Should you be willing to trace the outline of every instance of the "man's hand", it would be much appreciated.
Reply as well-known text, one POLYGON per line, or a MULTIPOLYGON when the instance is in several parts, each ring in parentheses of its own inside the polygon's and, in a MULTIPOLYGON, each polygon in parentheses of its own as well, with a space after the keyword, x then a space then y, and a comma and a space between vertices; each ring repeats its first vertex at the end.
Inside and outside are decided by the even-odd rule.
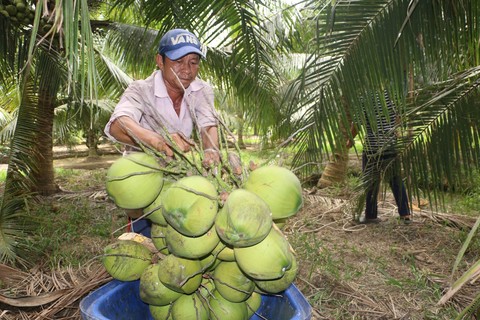
MULTIPOLYGON (((160 135, 155 133, 152 137, 150 144, 157 150, 165 153, 169 157, 173 157, 174 155, 172 144, 168 142, 160 135)), ((179 134, 174 133, 171 134, 171 138, 176 147, 182 152, 186 152, 190 151, 193 142, 186 139, 179 134)))
POLYGON ((180 134, 175 133, 170 135, 173 141, 182 152, 186 152, 190 151, 192 145, 193 146, 194 145, 193 142, 187 139, 180 135, 180 134))
POLYGON ((166 157, 173 157, 174 155, 173 151, 167 143, 165 139, 161 136, 155 133, 156 134, 152 134, 149 144, 158 151, 161 152, 165 153, 166 157))
POLYGON ((211 166, 215 166, 219 164, 220 162, 220 154, 218 150, 212 148, 210 149, 205 149, 204 152, 204 158, 202 161, 202 165, 206 168, 210 168, 211 166))

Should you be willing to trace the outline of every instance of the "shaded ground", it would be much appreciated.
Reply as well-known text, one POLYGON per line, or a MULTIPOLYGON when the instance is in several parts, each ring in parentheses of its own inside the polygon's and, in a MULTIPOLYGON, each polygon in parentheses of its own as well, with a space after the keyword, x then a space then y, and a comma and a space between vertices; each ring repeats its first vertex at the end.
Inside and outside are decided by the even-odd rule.
MULTIPOLYGON (((54 167, 58 168, 73 169, 82 169, 91 170, 99 168, 108 168, 117 158, 121 156, 121 151, 113 145, 108 143, 106 144, 102 144, 98 146, 98 157, 88 157, 88 150, 85 145, 73 146, 75 147, 56 146, 53 148, 54 154, 54 167)), ((8 167, 6 163, 0 163, 0 170, 6 170, 8 167)))
POLYGON ((87 157, 88 151, 86 147, 82 146, 78 146, 70 150, 68 148, 60 147, 55 147, 54 150, 55 157, 54 162, 54 167, 69 169, 80 169, 93 170, 99 168, 107 168, 117 159, 121 156, 121 150, 118 150, 114 145, 108 144, 103 144, 98 147, 99 157, 87 157), (76 157, 72 157, 73 154, 76 157))

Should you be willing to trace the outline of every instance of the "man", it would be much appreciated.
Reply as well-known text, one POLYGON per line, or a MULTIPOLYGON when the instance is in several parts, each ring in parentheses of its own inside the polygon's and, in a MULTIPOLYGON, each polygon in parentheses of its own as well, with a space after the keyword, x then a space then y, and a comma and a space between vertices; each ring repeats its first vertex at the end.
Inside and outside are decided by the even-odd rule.
MULTIPOLYGON (((161 39, 155 59, 158 69, 145 80, 138 80, 131 83, 122 96, 105 128, 106 135, 112 140, 126 145, 126 151, 133 150, 141 150, 141 145, 164 153, 166 157, 173 157, 176 152, 188 152, 193 144, 190 139, 194 126, 198 129, 204 154, 203 165, 207 167, 219 163, 220 157, 218 146, 217 118, 215 113, 213 89, 209 84, 197 78, 201 59, 206 57, 202 50, 201 43, 195 35, 185 29, 174 29, 167 32, 161 39)), ((129 218, 137 218, 142 214, 141 210, 128 210, 129 218)))
MULTIPOLYGON (((399 216, 401 221, 407 224, 411 222, 411 218, 408 198, 405 187, 400 174, 401 169, 395 146, 396 140, 395 125, 398 119, 396 108, 387 91, 384 91, 383 104, 380 95, 371 96, 371 103, 374 107, 370 116, 365 110, 366 124, 366 138, 364 149, 362 155, 362 169, 366 187, 366 199, 365 216, 360 218, 360 223, 379 223, 377 200, 382 174, 386 172, 392 192, 394 196, 398 209, 399 216), (372 124, 371 120, 376 120, 372 124)), ((357 129, 352 122, 351 133, 354 138, 357 133, 357 129)), ((353 140, 347 140, 347 149, 353 145, 353 140)))

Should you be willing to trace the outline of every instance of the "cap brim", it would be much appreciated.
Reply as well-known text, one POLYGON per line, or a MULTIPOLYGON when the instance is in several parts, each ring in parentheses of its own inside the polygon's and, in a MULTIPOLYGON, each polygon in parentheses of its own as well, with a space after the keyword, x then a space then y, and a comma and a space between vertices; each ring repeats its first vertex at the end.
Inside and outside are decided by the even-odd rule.
POLYGON ((186 46, 173 50, 164 53, 171 60, 177 60, 184 56, 188 54, 193 53, 199 54, 201 58, 205 58, 205 57, 202 51, 201 52, 198 48, 191 46, 186 46))

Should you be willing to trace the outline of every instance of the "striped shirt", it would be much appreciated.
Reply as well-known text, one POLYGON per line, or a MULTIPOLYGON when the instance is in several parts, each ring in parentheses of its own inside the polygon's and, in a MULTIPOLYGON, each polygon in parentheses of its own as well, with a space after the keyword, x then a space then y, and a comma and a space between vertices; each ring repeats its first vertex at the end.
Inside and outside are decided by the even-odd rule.
POLYGON ((371 104, 375 108, 364 108, 366 120, 366 139, 365 148, 367 152, 374 153, 380 150, 385 154, 388 153, 394 153, 396 141, 395 126, 397 115, 396 108, 387 91, 384 91, 384 101, 381 101, 379 95, 377 94, 371 97, 371 104))

